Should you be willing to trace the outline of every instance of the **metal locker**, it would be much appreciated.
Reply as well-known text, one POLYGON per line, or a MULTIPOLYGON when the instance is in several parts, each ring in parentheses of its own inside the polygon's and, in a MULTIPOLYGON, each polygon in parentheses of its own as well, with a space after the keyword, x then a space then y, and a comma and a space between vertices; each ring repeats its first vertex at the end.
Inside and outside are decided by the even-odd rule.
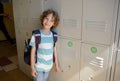
POLYGON ((93 44, 82 43, 81 54, 81 59, 80 57, 81 62, 80 69, 80 81, 107 81, 107 78, 109 74, 107 74, 109 66, 108 64, 109 58, 109 50, 110 50, 108 46, 105 46, 93 44))
POLYGON ((29 10, 27 15, 29 16, 28 21, 29 26, 26 27, 33 29, 31 30, 37 29, 41 27, 40 20, 40 16, 42 12, 42 1, 40 0, 29 0, 28 4, 29 2, 28 8, 29 6, 28 10, 29 10))
POLYGON ((29 14, 26 15, 30 15, 28 16, 32 19, 36 19, 37 18, 39 20, 40 15, 42 11, 42 1, 40 0, 29 0, 29 6, 27 7, 29 7, 28 11, 29 9, 29 14))
POLYGON ((111 39, 113 38, 114 29, 115 27, 114 18, 115 12, 116 14, 115 6, 117 6, 118 2, 116 5, 116 1, 118 0, 83 0, 83 21, 82 40, 88 42, 88 41, 91 42, 97 43, 101 44, 110 45, 112 41, 111 39))
POLYGON ((31 76, 30 74, 30 70, 29 66, 25 64, 23 57, 24 57, 24 43, 25 39, 29 38, 30 36, 31 38, 32 30, 35 28, 33 27, 37 27, 39 26, 33 23, 36 22, 37 24, 37 22, 33 20, 35 19, 36 21, 36 16, 38 21, 39 21, 39 19, 40 13, 37 12, 42 12, 40 11, 41 7, 40 7, 41 5, 40 4, 41 0, 33 0, 35 1, 31 0, 13 0, 13 5, 14 17, 15 23, 16 39, 17 45, 18 51, 17 49, 18 53, 18 57, 20 69, 25 73, 30 76, 31 76), (37 2, 37 7, 36 5, 37 2), (37 11, 35 10, 38 9, 37 11), (39 16, 37 15, 39 14, 39 16), (34 12, 31 12, 32 11, 34 12))
POLYGON ((59 40, 57 49, 58 49, 59 64, 60 68, 60 73, 59 71, 58 75, 53 72, 52 73, 49 78, 48 81, 79 81, 79 64, 80 60, 79 62, 80 52, 80 45, 81 45, 79 40, 76 40, 68 38, 60 37, 59 40))
POLYGON ((61 0, 61 20, 60 35, 62 36, 69 37, 77 39, 81 39, 81 31, 82 17, 82 0, 69 0, 71 1, 65 0, 61 0))
POLYGON ((71 0, 69 1, 65 0, 67 1, 63 0, 42 0, 43 6, 43 10, 52 9, 53 9, 58 12, 58 13, 60 17, 60 22, 59 26, 61 26, 57 28, 58 33, 59 32, 58 34, 62 36, 74 38, 79 39, 81 39, 81 30, 82 14, 82 0, 71 0), (76 8, 78 7, 79 9, 76 8))
POLYGON ((42 2, 42 7, 43 11, 48 9, 52 9, 57 11, 60 12, 60 8, 61 0, 41 0, 42 2))

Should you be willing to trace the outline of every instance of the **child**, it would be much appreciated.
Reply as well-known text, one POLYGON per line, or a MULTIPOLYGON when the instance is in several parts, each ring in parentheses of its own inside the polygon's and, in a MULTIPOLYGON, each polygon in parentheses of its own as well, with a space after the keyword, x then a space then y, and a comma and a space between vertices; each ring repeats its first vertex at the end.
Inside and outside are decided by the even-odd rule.
POLYGON ((35 37, 33 34, 30 42, 31 47, 32 45, 31 54, 31 73, 34 78, 34 81, 46 81, 46 80, 51 69, 53 65, 53 55, 54 53, 55 61, 55 65, 56 69, 54 70, 58 71, 59 69, 57 60, 56 47, 56 43, 54 47, 53 39, 53 35, 51 31, 51 29, 57 27, 59 20, 58 14, 53 10, 51 9, 47 9, 49 10, 44 11, 42 15, 41 14, 40 19, 42 26, 41 31, 40 29, 41 35, 41 41, 39 45, 38 44, 37 57, 37 63, 35 63, 36 58, 35 60, 34 56, 35 57, 36 46, 35 48, 35 37))

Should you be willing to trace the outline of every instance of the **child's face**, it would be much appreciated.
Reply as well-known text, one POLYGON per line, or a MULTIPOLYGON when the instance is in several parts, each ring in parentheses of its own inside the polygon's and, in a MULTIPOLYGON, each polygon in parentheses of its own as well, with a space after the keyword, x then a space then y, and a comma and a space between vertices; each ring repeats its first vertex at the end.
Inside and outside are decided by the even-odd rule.
POLYGON ((43 23, 44 28, 46 29, 50 29, 54 24, 54 18, 52 14, 49 14, 48 16, 44 18, 43 23))

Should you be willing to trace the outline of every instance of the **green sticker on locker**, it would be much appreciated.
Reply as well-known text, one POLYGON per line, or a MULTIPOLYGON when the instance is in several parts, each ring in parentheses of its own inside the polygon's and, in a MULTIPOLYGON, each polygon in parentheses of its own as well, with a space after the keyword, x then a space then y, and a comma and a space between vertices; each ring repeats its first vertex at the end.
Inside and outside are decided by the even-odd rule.
POLYGON ((93 53, 97 53, 97 48, 95 47, 91 47, 91 52, 93 53))
POLYGON ((26 32, 26 36, 28 36, 28 32, 26 32))
POLYGON ((72 47, 73 45, 72 41, 69 41, 68 44, 69 47, 72 47))

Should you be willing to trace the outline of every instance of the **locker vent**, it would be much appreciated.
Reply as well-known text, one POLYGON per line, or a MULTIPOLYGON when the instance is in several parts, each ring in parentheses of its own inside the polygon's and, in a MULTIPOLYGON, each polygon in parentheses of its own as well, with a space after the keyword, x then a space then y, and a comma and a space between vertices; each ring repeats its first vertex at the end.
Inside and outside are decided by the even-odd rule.
POLYGON ((76 19, 63 19, 63 27, 73 28, 77 28, 78 26, 78 20, 76 19))
POLYGON ((97 21, 87 20, 86 23, 86 29, 90 30, 94 30, 97 31, 95 30, 100 31, 106 32, 107 28, 107 23, 104 21, 97 21))
POLYGON ((103 68, 104 63, 104 59, 100 57, 92 58, 94 57, 88 57, 87 60, 89 64, 96 67, 103 68))

